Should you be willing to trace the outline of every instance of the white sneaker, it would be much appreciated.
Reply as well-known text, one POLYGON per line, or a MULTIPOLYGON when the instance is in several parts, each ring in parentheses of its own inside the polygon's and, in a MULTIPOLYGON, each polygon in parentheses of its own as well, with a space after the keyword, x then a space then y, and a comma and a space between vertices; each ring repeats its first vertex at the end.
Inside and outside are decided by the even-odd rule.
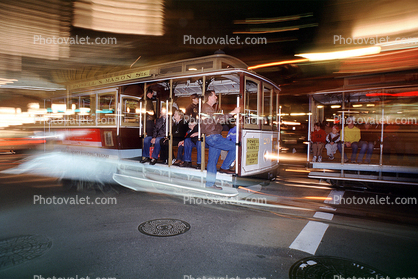
POLYGON ((317 158, 316 156, 313 156, 312 162, 316 162, 317 158))
POLYGON ((318 162, 322 162, 322 156, 318 156, 318 162))

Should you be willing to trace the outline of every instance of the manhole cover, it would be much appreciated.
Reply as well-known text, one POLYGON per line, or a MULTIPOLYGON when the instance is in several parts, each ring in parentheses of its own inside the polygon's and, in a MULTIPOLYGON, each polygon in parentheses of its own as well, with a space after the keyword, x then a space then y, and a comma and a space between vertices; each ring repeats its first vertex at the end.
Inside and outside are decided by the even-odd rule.
POLYGON ((0 269, 3 269, 20 264, 38 257, 44 254, 48 250, 52 247, 52 241, 46 237, 41 235, 28 235, 26 236, 21 236, 7 239, 3 240, 0 240, 0 269))
POLYGON ((372 267, 365 264, 342 258, 323 256, 315 256, 311 257, 305 258, 293 264, 289 272, 289 279, 315 279, 319 278, 324 279, 345 278, 384 278, 391 278, 390 276, 372 267))
POLYGON ((138 230, 142 233, 152 236, 165 237, 178 235, 186 232, 190 229, 190 225, 186 222, 180 220, 174 219, 158 219, 147 221, 139 225, 138 230))

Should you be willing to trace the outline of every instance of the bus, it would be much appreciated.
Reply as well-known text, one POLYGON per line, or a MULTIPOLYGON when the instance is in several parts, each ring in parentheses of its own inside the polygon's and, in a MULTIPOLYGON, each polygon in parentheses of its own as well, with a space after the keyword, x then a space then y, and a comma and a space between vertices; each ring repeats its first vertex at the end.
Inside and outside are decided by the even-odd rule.
MULTIPOLYGON (((173 173, 185 175, 180 181, 199 179, 203 180, 206 175, 205 164, 206 151, 202 148, 202 160, 201 169, 183 169, 172 165, 173 150, 171 132, 173 103, 182 109, 190 103, 190 96, 195 94, 199 96, 199 106, 201 106, 205 92, 213 89, 218 96, 218 103, 216 109, 219 113, 226 113, 238 106, 241 110, 240 116, 234 120, 237 130, 235 175, 217 173, 217 179, 234 184, 236 177, 245 177, 262 176, 269 179, 275 179, 277 170, 280 134, 279 127, 279 86, 268 79, 248 69, 247 65, 239 59, 223 54, 216 54, 209 56, 140 67, 104 75, 91 79, 74 81, 67 84, 65 95, 56 96, 45 102, 44 113, 37 116, 33 129, 42 129, 48 137, 55 139, 53 149, 71 153, 102 158, 115 158, 119 161, 111 178, 122 185, 136 190, 150 183, 157 185, 174 185, 172 177, 173 173), (170 140, 167 164, 148 165, 138 163, 138 158, 142 157, 143 139, 150 133, 147 129, 147 119, 149 103, 151 103, 157 117, 165 113, 167 117, 167 126, 166 137, 170 140), (147 92, 152 92, 153 98, 147 98, 147 92)), ((79 185, 99 178, 95 177, 73 178, 63 177, 79 185)), ((199 134, 199 142, 204 147, 205 135, 199 134)))

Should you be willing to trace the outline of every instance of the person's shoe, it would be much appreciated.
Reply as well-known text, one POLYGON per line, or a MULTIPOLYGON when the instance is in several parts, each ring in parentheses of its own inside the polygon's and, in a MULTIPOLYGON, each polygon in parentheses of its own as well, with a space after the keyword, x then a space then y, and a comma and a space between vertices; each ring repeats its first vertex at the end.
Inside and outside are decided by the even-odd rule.
POLYGON ((172 165, 178 166, 184 162, 180 160, 176 160, 172 165))
POLYGON ((344 159, 345 164, 346 163, 349 162, 349 159, 344 159))
POLYGON ((335 159, 334 156, 330 156, 329 159, 330 160, 334 160, 335 159))
POLYGON ((185 161, 178 166, 183 167, 191 167, 192 165, 192 163, 191 162, 187 162, 185 161))
POLYGON ((201 164, 197 164, 196 167, 196 169, 201 169, 201 164))
POLYGON ((150 162, 152 160, 150 158, 146 157, 141 157, 143 158, 139 161, 142 163, 150 162))
POLYGON ((318 156, 318 162, 322 162, 322 156, 318 156))
POLYGON ((151 165, 155 165, 157 161, 157 159, 153 159, 155 158, 151 159, 150 164, 151 165))
POLYGON ((317 158, 316 156, 313 156, 312 162, 316 162, 317 158))
POLYGON ((227 169, 223 169, 221 167, 219 171, 220 173, 231 174, 235 174, 235 172, 231 170, 227 169))
POLYGON ((354 161, 351 161, 352 164, 356 164, 358 162, 354 161))
POLYGON ((205 187, 209 189, 222 190, 222 187, 219 187, 215 185, 210 186, 208 187, 209 186, 205 187))

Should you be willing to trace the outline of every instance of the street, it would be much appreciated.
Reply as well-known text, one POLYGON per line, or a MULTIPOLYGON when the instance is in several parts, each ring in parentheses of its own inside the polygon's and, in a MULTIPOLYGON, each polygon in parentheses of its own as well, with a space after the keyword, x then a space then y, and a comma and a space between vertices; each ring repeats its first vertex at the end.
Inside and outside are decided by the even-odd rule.
MULTIPOLYGON (((119 193, 81 192, 64 190, 61 182, 56 179, 26 175, 0 174, 0 194, 1 200, 0 223, 0 278, 132 278, 334 278, 345 278, 367 274, 371 276, 392 276, 388 278, 415 278, 418 274, 418 267, 415 262, 418 257, 418 243, 416 191, 384 188, 379 189, 333 188, 327 182, 309 179, 302 165, 282 165, 278 179, 254 194, 256 204, 245 204, 224 202, 186 197, 133 191, 119 187, 119 193), (149 235, 155 232, 166 231, 169 226, 175 235, 149 235), (262 197, 266 197, 268 205, 264 204, 262 197), (149 229, 156 222, 157 227, 149 229)), ((11 155, 0 155, 0 171, 16 166, 25 155, 15 154, 11 155)))

